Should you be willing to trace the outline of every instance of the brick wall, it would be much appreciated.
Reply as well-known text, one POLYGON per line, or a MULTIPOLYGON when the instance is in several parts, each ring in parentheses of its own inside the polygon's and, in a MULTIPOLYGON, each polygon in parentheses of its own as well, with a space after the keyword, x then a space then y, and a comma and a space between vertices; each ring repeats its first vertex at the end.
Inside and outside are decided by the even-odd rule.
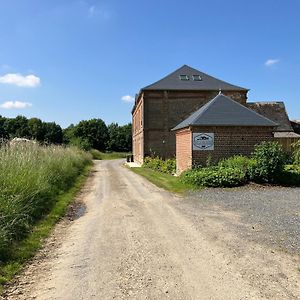
POLYGON ((133 147, 133 151, 134 161, 138 162, 139 163, 143 163, 144 151, 144 136, 143 125, 144 121, 143 114, 144 105, 144 101, 142 98, 137 105, 133 113, 132 122, 132 131, 133 147))
MULTIPOLYGON (((216 96, 220 92, 216 91, 143 91, 144 111, 144 155, 150 155, 154 153, 156 155, 165 158, 174 157, 176 152, 176 142, 175 133, 170 130, 187 117, 216 96)), ((247 91, 224 91, 223 93, 242 104, 246 106, 247 95, 247 91)), ((139 106, 137 105, 133 113, 135 113, 139 106)))
POLYGON ((191 132, 199 133, 201 132, 214 133, 214 150, 200 151, 192 151, 192 157, 193 165, 205 165, 209 156, 211 156, 212 160, 215 161, 235 155, 240 154, 247 156, 251 154, 254 149, 255 145, 260 143, 264 141, 270 141, 274 139, 273 134, 273 127, 193 127, 191 132))
POLYGON ((192 164, 192 134, 190 130, 188 129, 185 129, 177 131, 176 136, 176 170, 177 174, 180 174, 181 172, 190 168, 192 164))

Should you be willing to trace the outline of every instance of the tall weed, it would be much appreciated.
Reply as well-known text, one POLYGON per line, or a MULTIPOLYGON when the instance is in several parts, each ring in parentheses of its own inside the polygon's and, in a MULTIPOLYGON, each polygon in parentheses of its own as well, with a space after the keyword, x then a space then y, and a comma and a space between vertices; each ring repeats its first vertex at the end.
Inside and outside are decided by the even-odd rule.
POLYGON ((49 146, 45 147, 34 144, 17 144, 13 145, 5 145, 0 148, 0 262, 8 258, 11 245, 16 241, 20 240, 30 231, 32 224, 38 220, 46 213, 50 210, 58 195, 70 188, 77 177, 83 169, 90 161, 90 156, 80 150, 73 148, 66 148, 58 146, 49 146))

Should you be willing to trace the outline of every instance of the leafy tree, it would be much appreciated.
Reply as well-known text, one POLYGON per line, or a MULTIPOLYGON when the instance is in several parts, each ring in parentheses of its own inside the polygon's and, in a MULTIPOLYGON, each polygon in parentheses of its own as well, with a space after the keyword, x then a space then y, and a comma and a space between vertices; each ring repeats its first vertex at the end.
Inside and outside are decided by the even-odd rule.
POLYGON ((6 118, 1 116, 0 114, 0 139, 7 139, 9 137, 8 134, 8 133, 5 127, 6 118))
POLYGON ((74 124, 72 124, 67 127, 68 128, 63 129, 63 143, 66 144, 70 144, 72 139, 76 136, 74 134, 75 128, 74 124))
POLYGON ((32 118, 28 120, 28 126, 30 138, 34 139, 38 141, 43 141, 44 139, 45 133, 45 129, 46 129, 44 124, 40 119, 36 118, 32 118))
POLYGON ((131 124, 128 124, 123 126, 119 126, 118 123, 113 123, 108 126, 108 133, 109 137, 107 145, 108 150, 113 151, 122 151, 126 152, 131 151, 132 147, 132 128, 131 124))
POLYGON ((28 121, 26 117, 22 116, 18 116, 15 118, 7 118, 4 124, 4 128, 8 134, 9 138, 15 138, 13 137, 24 138, 30 138, 29 130, 28 125, 28 121))
POLYGON ((54 122, 44 122, 43 125, 45 134, 44 135, 44 141, 48 143, 61 144, 63 140, 63 134, 61 126, 57 124, 54 122))
POLYGON ((99 150, 105 150, 108 138, 108 130, 103 120, 99 119, 93 119, 89 120, 85 120, 80 122, 79 123, 74 129, 74 136, 89 144, 93 148, 99 150))

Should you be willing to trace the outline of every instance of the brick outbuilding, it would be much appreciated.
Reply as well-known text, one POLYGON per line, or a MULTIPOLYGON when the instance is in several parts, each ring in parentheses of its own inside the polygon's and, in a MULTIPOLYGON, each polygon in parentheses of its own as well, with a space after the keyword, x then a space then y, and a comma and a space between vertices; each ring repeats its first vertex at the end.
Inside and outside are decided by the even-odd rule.
POLYGON ((274 122, 226 96, 222 94, 220 94, 199 109, 179 124, 172 130, 176 132, 176 151, 177 173, 181 172, 196 165, 205 165, 208 160, 217 161, 237 154, 248 155, 254 150, 255 145, 264 141, 273 140, 274 136, 273 133, 278 125, 274 122))
MULTIPOLYGON (((162 158, 174 158, 176 154, 176 137, 173 128, 218 95, 221 89, 223 95, 229 97, 237 103, 244 107, 265 117, 278 125, 274 130, 276 139, 276 134, 289 136, 294 133, 285 109, 284 103, 280 101, 270 102, 247 102, 248 89, 229 83, 211 76, 188 66, 185 65, 154 83, 143 88, 139 92, 136 97, 134 106, 132 110, 133 134, 133 149, 134 161, 138 163, 143 163, 145 156, 158 156, 162 158)), ((228 134, 228 144, 235 133, 244 134, 244 141, 250 141, 249 132, 245 125, 241 125, 230 126, 230 131, 227 133, 229 126, 225 129, 218 125, 218 130, 223 130, 224 136, 228 134)), ((265 136, 269 140, 269 133, 266 135, 264 126, 259 126, 255 129, 255 125, 251 125, 250 132, 258 132, 261 137, 265 136)), ((176 134, 178 139, 181 134, 181 140, 187 140, 188 136, 183 135, 185 131, 176 134)), ((252 148, 249 146, 245 146, 244 152, 250 152, 246 148, 252 148)), ((227 153, 235 153, 232 149, 227 153)), ((206 132, 203 127, 201 132, 206 132)), ((201 153, 201 157, 207 156, 201 153)), ((239 147, 244 147, 242 143, 239 147)), ((188 150, 190 143, 185 151, 188 150)))

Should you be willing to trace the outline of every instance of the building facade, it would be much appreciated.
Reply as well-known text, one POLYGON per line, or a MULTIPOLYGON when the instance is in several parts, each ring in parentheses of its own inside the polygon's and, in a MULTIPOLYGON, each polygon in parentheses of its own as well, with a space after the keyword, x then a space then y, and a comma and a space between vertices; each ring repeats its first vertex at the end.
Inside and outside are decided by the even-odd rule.
POLYGON ((134 160, 139 163, 142 163, 145 156, 158 156, 164 158, 171 158, 176 156, 176 139, 175 134, 172 130, 175 126, 196 110, 204 105, 213 98, 222 90, 222 93, 230 97, 241 104, 246 105, 248 89, 232 85, 223 81, 219 80, 204 73, 187 66, 183 66, 161 80, 151 85, 141 89, 136 98, 135 104, 132 112, 133 134, 133 150, 134 160))
MULTIPOLYGON (((221 92, 223 96, 229 97, 230 99, 277 124, 273 129, 275 133, 280 131, 280 137, 287 136, 294 132, 282 101, 268 102, 247 102, 248 94, 248 89, 225 82, 185 65, 158 81, 141 89, 139 93, 136 97, 134 106, 132 110, 133 136, 133 152, 134 160, 139 163, 143 163, 144 157, 149 156, 158 156, 162 158, 174 158, 178 154, 178 148, 176 151, 176 132, 172 130, 176 126, 217 96, 221 92)), ((267 140, 270 136, 270 132, 266 135, 262 134, 262 128, 255 130, 254 125, 251 130, 253 135, 257 134, 261 136, 261 139, 267 140)), ((231 127, 231 133, 240 131, 244 135, 248 135, 237 124, 236 128, 231 127)), ((242 141, 240 146, 246 155, 249 151, 244 150, 249 146, 244 146, 242 141)), ((183 134, 186 130, 181 131, 182 140, 189 138, 183 134)), ((224 135, 227 129, 222 129, 224 135)), ((236 153, 230 150, 228 153, 236 153)), ((181 147, 186 147, 180 143, 181 147)), ((232 138, 229 131, 228 135, 232 138)), ((252 139, 249 137, 248 141, 252 139)), ((179 139, 179 133, 177 133, 179 139)))
POLYGON ((222 159, 237 155, 249 155, 253 152, 255 145, 265 141, 272 141, 274 137, 273 133, 278 125, 274 122, 227 97, 222 94, 220 94, 214 98, 179 124, 172 130, 176 132, 176 165, 178 174, 194 166, 206 166, 208 162, 214 163, 222 159))

